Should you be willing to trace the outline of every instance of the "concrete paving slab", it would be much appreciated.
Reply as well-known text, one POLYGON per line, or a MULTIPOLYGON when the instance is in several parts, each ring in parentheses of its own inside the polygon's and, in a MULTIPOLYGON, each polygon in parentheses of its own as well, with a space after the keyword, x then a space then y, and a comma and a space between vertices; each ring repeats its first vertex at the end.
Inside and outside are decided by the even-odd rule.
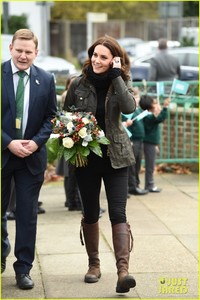
MULTIPOLYGON (((83 276, 77 274, 77 275, 72 274, 69 276, 64 277, 62 276, 53 276, 51 275, 44 278, 46 294, 47 298, 51 299, 54 298, 79 298, 84 299, 84 298, 88 299, 101 298, 120 298, 120 294, 115 293, 116 283, 117 276, 112 273, 106 273, 108 274, 103 274, 98 283, 92 284, 85 283, 83 280, 83 276)), ((123 294, 123 298, 138 298, 137 289, 133 289, 127 294, 123 294)))
MULTIPOLYGON (((150 193, 144 196, 132 196, 128 199, 127 210, 127 215, 134 237, 134 250, 130 256, 130 272, 136 278, 137 286, 128 293, 123 295, 116 294, 115 290, 117 275, 113 250, 111 228, 107 209, 107 205, 104 187, 102 185, 101 204, 106 210, 99 222, 100 226, 100 253, 102 277, 97 284, 90 284, 84 283, 83 279, 87 269, 87 258, 84 246, 80 244, 79 236, 80 222, 82 215, 80 211, 69 212, 64 205, 65 199, 63 181, 51 182, 42 187, 40 198, 46 211, 44 215, 38 215, 38 226, 36 248, 36 256, 31 274, 35 284, 35 288, 27 291, 17 289, 12 265, 15 260, 13 252, 14 247, 15 221, 8 221, 8 227, 12 250, 7 260, 7 269, 2 275, 2 299, 61 299, 76 298, 99 299, 110 298, 115 299, 124 298, 147 299, 151 298, 160 299, 165 298, 176 299, 192 298, 199 299, 198 285, 198 174, 187 175, 165 174, 155 174, 156 185, 164 189, 159 193, 150 193), (187 291, 183 292, 184 286, 179 284, 183 278, 187 279, 187 291), (174 283, 167 285, 163 283, 163 278, 168 282, 174 283)), ((144 182, 144 174, 141 174, 141 181, 144 182)))
POLYGON ((177 235, 178 240, 195 256, 198 260, 199 255, 198 250, 199 235, 197 234, 183 234, 181 235, 177 235))
POLYGON ((174 273, 154 273, 150 272, 152 273, 147 273, 137 274, 137 285, 136 289, 140 299, 150 299, 148 298, 155 299, 183 299, 187 298, 194 299, 198 299, 198 276, 190 273, 178 273, 180 272, 174 273), (161 285, 161 280, 163 283, 163 278, 167 282, 161 285), (184 279, 186 279, 186 285, 184 279))
POLYGON ((192 255, 190 251, 183 246, 174 236, 170 235, 160 236, 162 235, 154 235, 152 236, 135 236, 135 242, 134 253, 131 253, 131 262, 133 262, 134 270, 130 267, 130 271, 138 273, 139 272, 176 272, 197 272, 198 266, 196 258, 192 255))

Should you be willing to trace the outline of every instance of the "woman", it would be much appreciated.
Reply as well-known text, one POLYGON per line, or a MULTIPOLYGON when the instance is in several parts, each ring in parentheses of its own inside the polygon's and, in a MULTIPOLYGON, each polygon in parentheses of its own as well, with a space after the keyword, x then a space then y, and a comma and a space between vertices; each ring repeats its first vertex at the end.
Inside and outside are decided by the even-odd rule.
POLYGON ((121 293, 125 293, 136 284, 135 280, 128 272, 130 250, 130 237, 132 237, 129 224, 126 219, 127 184, 128 176, 128 167, 134 163, 134 156, 128 135, 123 128, 121 121, 121 113, 128 114, 134 111, 136 107, 131 82, 129 75, 129 61, 127 55, 114 38, 107 36, 98 39, 88 50, 88 59, 83 66, 82 74, 73 81, 69 89, 65 100, 64 109, 68 111, 73 104, 79 111, 88 111, 94 113, 99 125, 104 131, 110 142, 108 146, 102 145, 103 158, 99 157, 92 152, 89 156, 87 167, 80 167, 76 168, 76 176, 83 204, 84 216, 82 223, 85 245, 89 260, 89 268, 84 280, 89 283, 97 282, 101 276, 99 255, 98 251, 99 241, 99 201, 101 186, 101 180, 103 179, 107 196, 109 216, 112 228, 113 243, 118 273, 118 278, 116 292, 121 293))

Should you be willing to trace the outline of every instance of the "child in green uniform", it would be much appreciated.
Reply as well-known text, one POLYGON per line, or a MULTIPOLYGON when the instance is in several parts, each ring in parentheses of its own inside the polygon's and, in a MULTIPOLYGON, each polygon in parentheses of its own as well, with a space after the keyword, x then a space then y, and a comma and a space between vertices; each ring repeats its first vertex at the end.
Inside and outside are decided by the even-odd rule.
POLYGON ((145 170, 145 188, 150 192, 159 192, 162 190, 155 186, 154 179, 153 175, 155 166, 156 155, 159 143, 160 143, 160 128, 159 124, 163 122, 167 116, 167 108, 170 102, 169 98, 165 100, 164 104, 162 109, 155 99, 147 95, 143 95, 140 100, 140 107, 144 110, 148 110, 149 114, 143 119, 145 132, 145 136, 143 140, 144 148, 145 170))
POLYGON ((143 123, 143 119, 139 120, 138 120, 134 118, 143 112, 143 111, 139 105, 140 96, 138 90, 134 89, 134 95, 137 107, 135 111, 132 115, 130 119, 123 115, 122 116, 123 125, 128 129, 131 134, 130 138, 132 145, 135 158, 135 163, 128 168, 128 193, 134 195, 144 195, 148 193, 148 190, 141 189, 139 185, 140 185, 140 181, 139 174, 141 169, 141 165, 143 150, 143 139, 145 135, 144 127, 143 123))

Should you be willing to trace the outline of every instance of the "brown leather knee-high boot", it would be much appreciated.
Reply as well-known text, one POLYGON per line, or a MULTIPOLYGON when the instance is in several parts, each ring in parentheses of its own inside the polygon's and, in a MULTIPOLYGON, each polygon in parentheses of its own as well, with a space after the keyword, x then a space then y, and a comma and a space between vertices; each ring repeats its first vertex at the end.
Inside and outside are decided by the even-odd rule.
MULTIPOLYGON (((98 281, 101 276, 100 267, 99 253, 98 249, 99 247, 99 223, 97 222, 93 224, 88 224, 84 223, 84 219, 82 219, 81 223, 84 237, 85 245, 88 256, 89 264, 88 263, 89 268, 88 271, 85 276, 84 281, 88 283, 94 283, 98 281)), ((84 244, 82 238, 81 239, 83 246, 84 244)))
POLYGON ((116 289, 117 294, 118 293, 124 293, 129 292, 129 289, 134 287, 136 286, 136 282, 134 278, 128 273, 129 263, 130 251, 132 250, 133 240, 132 233, 131 235, 130 225, 126 223, 120 223, 113 226, 112 227, 112 233, 114 250, 115 254, 118 278, 116 289), (131 237, 131 244, 131 248, 130 245, 130 239, 131 237))

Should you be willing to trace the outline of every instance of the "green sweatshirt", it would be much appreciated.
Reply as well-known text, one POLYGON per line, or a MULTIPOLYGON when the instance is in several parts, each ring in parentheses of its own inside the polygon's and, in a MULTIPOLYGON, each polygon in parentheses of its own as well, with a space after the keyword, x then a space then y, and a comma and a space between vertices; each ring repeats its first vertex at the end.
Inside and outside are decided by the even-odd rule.
MULTIPOLYGON (((144 119, 137 121, 136 119, 131 126, 127 127, 127 129, 131 132, 132 136, 130 137, 131 141, 140 140, 142 141, 145 135, 143 120, 144 119)), ((133 114, 132 118, 136 117, 138 115, 144 111, 139 107, 138 107, 133 114)), ((122 121, 126 121, 127 119, 126 117, 122 115, 122 121)))
POLYGON ((145 136, 143 140, 145 142, 157 145, 160 143, 160 128, 159 123, 161 123, 166 119, 167 115, 167 108, 163 108, 159 115, 156 117, 155 118, 154 114, 150 113, 143 119, 145 132, 145 136))

